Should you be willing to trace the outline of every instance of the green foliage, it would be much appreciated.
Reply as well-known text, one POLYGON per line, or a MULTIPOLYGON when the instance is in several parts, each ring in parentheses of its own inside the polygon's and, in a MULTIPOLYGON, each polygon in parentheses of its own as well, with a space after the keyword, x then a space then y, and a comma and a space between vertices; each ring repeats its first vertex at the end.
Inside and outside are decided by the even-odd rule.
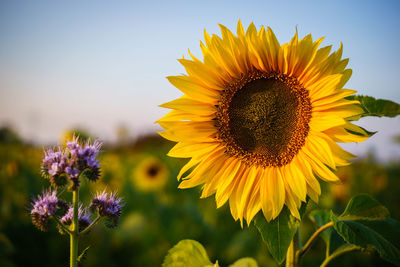
POLYGON ((252 258, 243 258, 238 260, 233 264, 228 267, 258 267, 258 265, 256 261, 252 258))
POLYGON ((364 194, 360 194, 352 198, 349 202, 344 212, 339 216, 340 220, 383 220, 389 217, 390 214, 386 207, 382 206, 379 202, 375 200, 368 195, 364 194))
MULTIPOLYGON (((166 256, 162 265, 164 267, 184 267, 188 266, 195 267, 218 267, 218 261, 214 264, 210 261, 206 251, 202 245, 198 242, 194 240, 187 239, 179 242, 179 243, 169 250, 167 256, 166 256)), ((246 257, 238 260, 229 267, 258 267, 257 263, 254 259, 246 257)))
POLYGON ((268 223, 265 219, 265 217, 260 213, 257 215, 254 222, 268 248, 269 251, 274 259, 280 264, 285 260, 285 257, 290 244, 300 224, 300 221, 291 215, 287 207, 285 206, 277 218, 273 220, 268 223))
POLYGON ((168 251, 168 255, 166 256, 162 265, 164 267, 181 267, 187 266, 200 267, 211 266, 213 265, 209 259, 207 253, 204 248, 198 241, 186 239, 181 241, 176 245, 168 251))
POLYGON ((346 99, 351 100, 358 100, 365 113, 349 118, 351 120, 357 120, 363 117, 369 116, 384 117, 395 117, 400 114, 400 106, 399 104, 389 100, 380 99, 376 99, 372 97, 368 96, 357 95, 353 95, 346 98, 346 99))
POLYGON ((400 265, 400 222, 390 219, 388 210, 378 202, 367 195, 358 195, 351 200, 343 213, 338 217, 332 213, 331 219, 334 224, 334 228, 337 232, 348 244, 357 246, 363 249, 375 249, 380 255, 384 259, 397 265, 400 265))
MULTIPOLYGON (((84 178, 81 197, 83 202, 88 202, 94 196, 89 192, 102 191, 105 187, 112 191, 118 190, 124 198, 125 205, 120 226, 112 231, 92 231, 82 240, 81 249, 91 246, 83 265, 88 266, 160 266, 169 249, 183 238, 195 239, 206 245, 208 254, 211 259, 218 259, 219 265, 228 266, 241 257, 253 257, 260 266, 278 266, 266 251, 267 247, 262 240, 256 227, 241 228, 240 223, 233 221, 228 204, 216 210, 214 198, 200 199, 199 188, 184 190, 177 190, 177 182, 175 177, 184 163, 164 156, 173 145, 159 138, 149 138, 138 142, 135 146, 107 147, 101 155, 102 175, 97 183, 91 183, 84 178), (154 193, 144 193, 135 188, 131 180, 134 169, 138 162, 149 154, 158 157, 167 165, 171 172, 170 180, 162 192, 154 193)), ((27 209, 31 197, 49 186, 49 181, 42 178, 40 174, 40 166, 43 155, 43 148, 19 144, 0 144, 0 266, 58 266, 65 265, 69 245, 64 237, 61 239, 54 228, 45 234, 34 229, 27 209), (40 258, 36 255, 47 255, 40 258)), ((400 194, 400 165, 397 158, 393 158, 393 163, 379 163, 370 156, 341 169, 339 176, 347 181, 340 188, 339 192, 347 192, 339 197, 329 192, 330 185, 322 183, 323 194, 321 196, 320 206, 327 209, 344 210, 349 197, 360 192, 367 192, 386 205, 395 219, 400 218, 400 194)), ((343 267, 354 266, 385 266, 377 253, 366 255, 358 253, 342 256, 333 262, 343 267)), ((314 244, 302 259, 303 266, 321 266, 325 247, 314 244)), ((330 246, 330 257, 341 251, 345 243, 349 246, 335 230, 331 227, 330 246)), ((315 229, 309 220, 303 220, 300 235, 306 239, 315 229)), ((68 192, 59 191, 64 197, 68 196, 68 192)))
POLYGON ((81 253, 78 257, 77 260, 79 263, 82 263, 86 257, 87 253, 88 249, 89 251, 90 246, 87 246, 81 253))
POLYGON ((397 265, 400 265, 400 222, 394 220, 390 218, 389 211, 377 201, 368 195, 362 194, 354 197, 350 200, 344 212, 339 217, 332 212, 329 217, 329 212, 325 210, 317 210, 310 213, 311 219, 320 227, 332 221, 334 230, 330 228, 324 231, 322 236, 327 245, 327 257, 325 262, 329 262, 332 259, 346 252, 357 250, 365 251, 372 250, 376 250, 382 258, 397 265))
MULTIPOLYGON (((329 211, 325 210, 315 210, 311 212, 310 211, 309 218, 319 227, 320 227, 328 223, 330 220, 331 215, 329 211)), ((331 229, 329 228, 322 232, 321 236, 328 245, 329 243, 329 242, 331 234, 331 229)))

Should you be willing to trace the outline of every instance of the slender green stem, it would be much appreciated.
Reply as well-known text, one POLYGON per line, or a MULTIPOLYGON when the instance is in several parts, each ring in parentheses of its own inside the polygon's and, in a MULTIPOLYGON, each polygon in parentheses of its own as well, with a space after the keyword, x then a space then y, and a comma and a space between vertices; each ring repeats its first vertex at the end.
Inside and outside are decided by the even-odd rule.
POLYGON ((66 233, 70 234, 72 233, 70 229, 65 225, 56 217, 54 216, 53 218, 57 223, 66 233))
POLYGON ((299 231, 297 231, 291 242, 286 255, 286 267, 297 267, 298 265, 298 259, 296 256, 296 250, 300 249, 299 248, 299 231))
POLYGON ((341 249, 336 250, 334 253, 326 257, 322 264, 321 263, 320 267, 326 267, 330 261, 339 256, 345 253, 356 250, 361 250, 361 248, 353 245, 348 245, 341 249))
POLYGON ((94 221, 93 219, 93 222, 82 231, 81 230, 80 235, 82 235, 88 232, 101 218, 99 215, 94 221))
POLYGON ((320 227, 309 239, 304 246, 304 247, 297 251, 295 256, 297 259, 298 262, 303 254, 304 255, 311 246, 312 244, 321 233, 325 230, 333 226, 333 223, 331 222, 328 223, 320 227))
POLYGON ((73 191, 73 211, 72 230, 71 228, 72 233, 70 235, 70 267, 76 267, 78 266, 77 262, 78 254, 78 248, 79 228, 78 218, 79 202, 79 193, 78 189, 77 189, 73 191))

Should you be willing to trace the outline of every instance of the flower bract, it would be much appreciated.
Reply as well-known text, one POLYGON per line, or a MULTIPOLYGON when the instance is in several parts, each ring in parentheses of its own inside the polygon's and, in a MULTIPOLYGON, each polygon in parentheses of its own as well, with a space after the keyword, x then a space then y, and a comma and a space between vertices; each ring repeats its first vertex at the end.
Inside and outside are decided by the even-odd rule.
POLYGON ((117 197, 115 193, 109 193, 105 191, 101 192, 99 192, 92 200, 91 207, 92 211, 93 209, 97 209, 100 216, 106 217, 109 221, 110 223, 106 226, 110 227, 114 227, 117 226, 119 219, 121 215, 123 205, 122 203, 122 199, 117 197))
POLYGON ((55 215, 60 211, 65 212, 67 208, 67 204, 63 201, 58 199, 56 191, 45 191, 35 199, 33 199, 31 212, 31 216, 33 224, 38 228, 43 231, 47 231, 47 223, 49 218, 55 215))

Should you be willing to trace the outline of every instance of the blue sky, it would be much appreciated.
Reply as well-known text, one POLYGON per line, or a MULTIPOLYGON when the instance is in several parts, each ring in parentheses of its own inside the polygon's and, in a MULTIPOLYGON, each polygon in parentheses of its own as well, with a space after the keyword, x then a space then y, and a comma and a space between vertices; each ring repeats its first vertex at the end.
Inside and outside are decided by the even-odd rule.
MULTIPOLYGON (((180 95, 179 91, 169 84, 165 77, 185 72, 176 60, 186 54, 189 48, 196 55, 200 57, 199 41, 203 39, 203 30, 219 34, 218 22, 234 30, 239 17, 246 27, 252 20, 257 26, 268 25, 273 29, 281 43, 288 42, 297 27, 301 37, 311 32, 314 38, 325 36, 324 45, 333 45, 335 49, 343 42, 344 48, 344 57, 349 57, 353 75, 346 87, 358 90, 360 94, 365 94, 400 102, 400 91, 398 77, 400 70, 400 55, 398 48, 400 37, 400 1, 323 1, 158 1, 0 1, 0 125, 11 124, 28 139, 40 142, 56 142, 63 130, 77 125, 83 126, 101 138, 113 139, 117 125, 124 124, 136 135, 159 129, 152 123, 167 111, 156 106, 180 95)), ((391 145, 389 138, 400 133, 400 118, 392 119, 368 119, 361 122, 364 126, 381 133, 365 143, 356 145, 350 148, 361 153, 374 146, 386 157, 400 157, 400 147, 391 145)))

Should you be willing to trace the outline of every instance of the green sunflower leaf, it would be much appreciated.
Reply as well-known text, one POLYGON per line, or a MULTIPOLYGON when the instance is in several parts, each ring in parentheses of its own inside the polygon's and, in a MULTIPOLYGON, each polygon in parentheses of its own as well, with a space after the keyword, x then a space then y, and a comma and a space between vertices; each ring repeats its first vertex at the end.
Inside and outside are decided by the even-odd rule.
MULTIPOLYGON (((351 245, 355 245, 363 250, 376 250, 383 259, 400 266, 400 222, 390 218, 388 210, 378 202, 369 196, 362 194, 351 199, 344 212, 339 217, 331 213, 331 219, 334 224, 334 228, 338 234, 342 237, 345 242, 351 245)), ((332 254, 337 252, 330 250, 332 254)), ((341 248, 340 245, 336 250, 341 248)))
POLYGON ((327 247, 327 254, 330 255, 336 254, 339 252, 337 251, 342 251, 354 246, 354 245, 347 244, 344 240, 336 231, 331 229, 329 239, 329 243, 327 247))
POLYGON ((246 257, 247 258, 242 258, 236 261, 236 262, 229 266, 230 267, 258 267, 258 265, 256 261, 252 258, 246 257))
POLYGON ((375 132, 371 132, 360 126, 357 126, 360 128, 366 133, 364 134, 357 132, 352 131, 348 129, 344 129, 348 132, 352 134, 362 136, 366 136, 370 137, 377 133, 375 130, 375 132))
POLYGON ((395 117, 400 114, 400 104, 389 100, 381 99, 376 99, 372 97, 368 96, 356 95, 346 97, 346 99, 351 100, 358 100, 361 106, 365 113, 347 119, 353 120, 357 120, 363 117, 369 116, 384 117, 395 117))
MULTIPOLYGON (((325 241, 326 247, 327 255, 331 255, 338 252, 346 250, 354 245, 348 245, 338 233, 332 228, 328 228, 321 233, 321 238, 325 241)), ((309 218, 315 223, 318 228, 330 222, 331 222, 331 212, 327 210, 314 210, 309 214, 309 218)))
MULTIPOLYGON (((309 214, 309 218, 315 223, 318 228, 330 222, 331 213, 327 210, 314 210, 309 214)), ((321 233, 321 236, 328 246, 329 242, 332 229, 330 228, 328 228, 321 233)))
POLYGON ((191 266, 195 267, 216 266, 219 264, 213 265, 209 259, 206 251, 202 245, 198 241, 193 240, 185 239, 187 240, 182 240, 176 245, 169 250, 167 256, 166 256, 162 265, 164 267, 180 267, 191 266))
MULTIPOLYGON (((285 260, 286 254, 290 244, 300 224, 300 221, 291 215, 289 210, 285 205, 278 217, 268 223, 262 213, 259 213, 256 217, 254 221, 255 225, 260 233, 263 239, 267 246, 269 251, 274 259, 280 264, 285 260)), ((305 204, 304 208, 299 211, 305 210, 305 204)))
POLYGON ((390 217, 390 214, 386 207, 382 205, 377 201, 370 196, 366 194, 361 194, 352 198, 349 202, 345 210, 339 217, 340 220, 383 220, 390 217))

